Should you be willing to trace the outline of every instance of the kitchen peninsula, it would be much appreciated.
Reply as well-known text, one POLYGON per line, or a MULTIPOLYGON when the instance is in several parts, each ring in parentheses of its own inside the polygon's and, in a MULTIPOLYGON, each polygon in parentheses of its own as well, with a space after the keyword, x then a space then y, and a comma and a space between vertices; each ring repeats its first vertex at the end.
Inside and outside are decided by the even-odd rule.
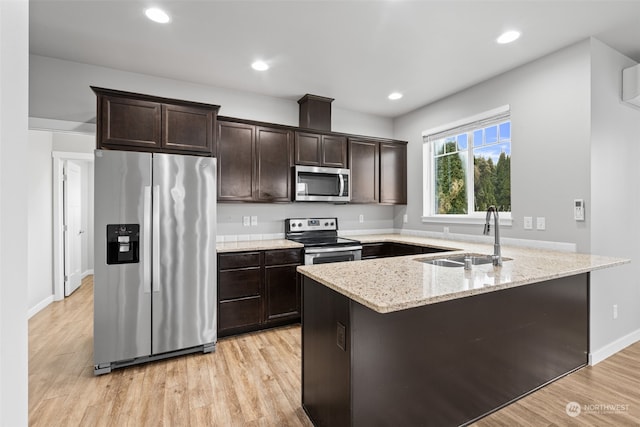
POLYGON ((416 245, 450 247, 450 252, 297 267, 303 284, 302 337, 302 405, 316 426, 415 425, 465 425, 588 363, 589 323, 589 271, 625 264, 625 260, 590 255, 503 246, 504 265, 498 268, 491 264, 475 265, 469 270, 428 264, 425 260, 463 254, 491 254, 492 245, 399 236, 377 236, 369 241, 391 240, 416 245))

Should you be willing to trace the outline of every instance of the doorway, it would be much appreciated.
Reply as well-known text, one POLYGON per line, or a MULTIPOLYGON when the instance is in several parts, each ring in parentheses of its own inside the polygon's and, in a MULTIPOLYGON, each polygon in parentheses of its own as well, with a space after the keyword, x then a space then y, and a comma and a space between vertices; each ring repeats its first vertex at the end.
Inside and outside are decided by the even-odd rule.
POLYGON ((72 294, 81 284, 84 277, 93 273, 93 154, 87 153, 53 151, 53 214, 54 248, 53 252, 54 266, 54 300, 60 300, 72 294))

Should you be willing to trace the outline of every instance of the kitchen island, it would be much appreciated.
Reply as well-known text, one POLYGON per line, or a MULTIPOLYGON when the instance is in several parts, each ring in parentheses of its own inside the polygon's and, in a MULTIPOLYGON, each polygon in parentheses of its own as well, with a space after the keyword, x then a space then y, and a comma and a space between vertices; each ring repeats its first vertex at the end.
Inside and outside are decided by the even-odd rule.
POLYGON ((491 245, 414 239, 412 243, 452 248, 453 252, 297 267, 303 281, 302 351, 303 364, 302 385, 303 407, 316 426, 423 425, 463 425, 474 421, 550 382, 587 364, 589 332, 589 271, 629 262, 625 260, 581 254, 508 247, 503 247, 504 265, 476 265, 470 270, 432 265, 422 261, 464 253, 491 254, 491 245))

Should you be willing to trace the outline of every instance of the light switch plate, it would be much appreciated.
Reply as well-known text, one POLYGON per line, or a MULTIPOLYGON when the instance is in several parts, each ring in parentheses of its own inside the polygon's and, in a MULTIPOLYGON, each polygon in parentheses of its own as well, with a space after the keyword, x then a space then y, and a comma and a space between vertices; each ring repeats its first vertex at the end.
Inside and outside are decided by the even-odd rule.
POLYGON ((533 218, 530 216, 525 216, 523 222, 525 231, 526 230, 532 230, 533 228, 533 218))
POLYGON ((258 224, 258 217, 256 216, 251 216, 251 226, 257 226, 258 224))
POLYGON ((243 226, 248 227, 246 226, 250 226, 250 217, 248 216, 243 216, 243 226))
POLYGON ((537 230, 545 230, 546 228, 546 222, 545 217, 537 217, 537 221, 536 226, 537 224, 537 230))
POLYGON ((365 215, 361 214, 359 216, 359 223, 363 223, 364 221, 364 216, 365 215))

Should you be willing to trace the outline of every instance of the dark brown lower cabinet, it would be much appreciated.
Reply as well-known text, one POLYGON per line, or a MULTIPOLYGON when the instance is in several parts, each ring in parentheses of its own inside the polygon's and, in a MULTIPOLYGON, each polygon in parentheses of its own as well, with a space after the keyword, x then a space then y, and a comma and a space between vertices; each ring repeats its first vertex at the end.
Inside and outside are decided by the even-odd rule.
POLYGON ((221 337, 300 321, 300 286, 296 268, 302 261, 302 249, 283 249, 279 250, 226 253, 218 254, 218 336, 221 337))
POLYGON ((302 362, 302 405, 315 426, 451 426, 466 425, 587 364, 589 335, 589 274, 586 273, 384 314, 378 313, 303 275, 302 362))
POLYGON ((297 278, 296 265, 288 265, 284 266, 265 266, 265 290, 266 294, 265 309, 265 322, 274 321, 289 318, 297 319, 300 315, 300 295, 298 279, 297 278))
POLYGON ((447 249, 435 247, 421 246, 392 242, 378 242, 374 243, 366 243, 362 244, 362 259, 371 259, 387 257, 410 255, 429 253, 445 252, 451 250, 457 250, 455 249, 447 249))

